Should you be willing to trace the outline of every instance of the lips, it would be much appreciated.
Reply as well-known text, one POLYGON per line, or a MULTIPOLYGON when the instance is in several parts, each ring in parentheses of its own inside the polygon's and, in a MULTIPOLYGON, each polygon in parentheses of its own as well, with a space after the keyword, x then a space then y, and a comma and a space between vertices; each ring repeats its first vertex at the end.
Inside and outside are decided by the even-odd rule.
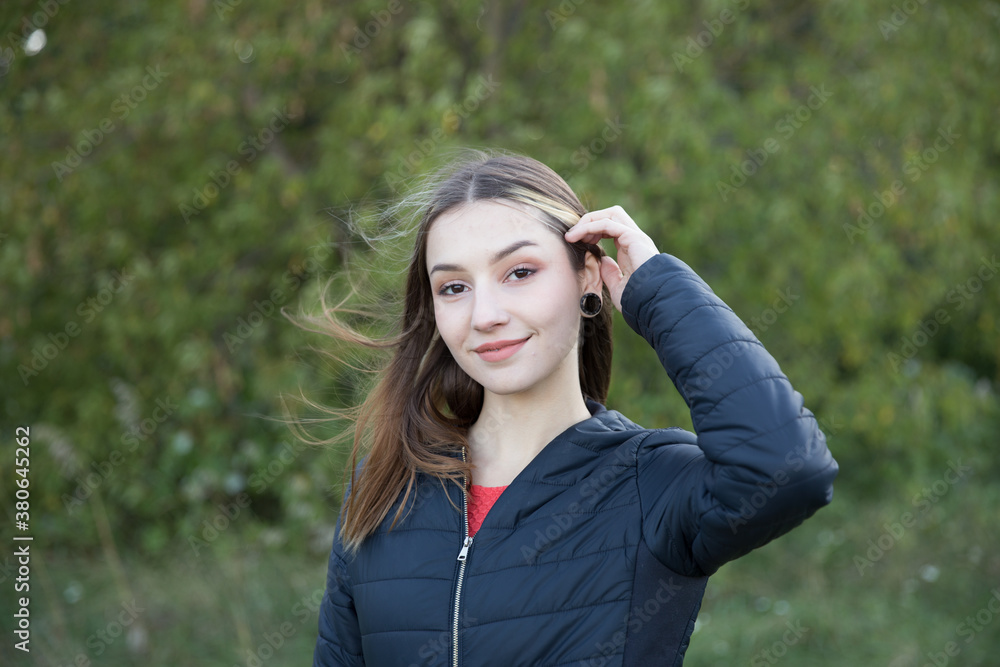
POLYGON ((473 350, 483 359, 492 362, 501 361, 508 358, 514 354, 527 342, 528 338, 523 339, 509 340, 501 340, 484 343, 473 350))
POLYGON ((474 351, 480 353, 488 351, 495 351, 507 347, 521 343, 527 340, 527 338, 523 339, 509 340, 501 340, 485 343, 474 349, 474 351))

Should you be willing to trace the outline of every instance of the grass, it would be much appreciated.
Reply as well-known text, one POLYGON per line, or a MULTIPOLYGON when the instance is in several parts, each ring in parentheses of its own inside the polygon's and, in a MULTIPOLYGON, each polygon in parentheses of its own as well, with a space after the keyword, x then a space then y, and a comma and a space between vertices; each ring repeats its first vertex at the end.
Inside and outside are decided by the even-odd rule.
MULTIPOLYGON (((326 578, 326 555, 260 548, 230 530, 196 556, 189 548, 151 562, 123 556, 122 565, 128 584, 124 591, 115 583, 116 578, 100 554, 82 558, 70 553, 47 553, 42 566, 33 560, 33 579, 40 582, 41 591, 33 593, 32 654, 27 661, 5 641, 0 650, 0 664, 59 666, 80 665, 164 665, 310 665, 317 632, 318 608, 326 578)), ((4 627, 6 637, 12 628, 4 627)))
MULTIPOLYGON (((1000 614, 990 611, 991 590, 1000 586, 1000 541, 996 521, 1000 490, 979 479, 958 486, 925 512, 861 575, 856 561, 910 505, 908 495, 888 495, 873 502, 840 494, 834 503, 788 535, 723 568, 710 582, 685 664, 690 667, 779 664, 801 666, 882 665, 901 667, 932 665, 993 665, 1000 650, 1000 614), (946 654, 949 641, 954 643, 954 657, 946 654)), ((29 657, 12 649, 11 596, 4 595, 0 664, 56 666, 81 665, 209 665, 311 665, 319 603, 325 582, 327 554, 288 544, 267 547, 234 527, 195 555, 182 538, 173 551, 153 560, 122 553, 120 571, 102 551, 83 555, 51 549, 32 561, 32 651, 29 657)))
POLYGON ((793 532, 723 568, 711 579, 685 664, 692 666, 782 664, 800 666, 881 665, 900 667, 934 665, 931 655, 942 665, 995 665, 1000 646, 1000 614, 988 610, 992 589, 1000 586, 1000 539, 996 519, 998 492, 981 479, 944 497, 921 517, 922 521, 901 533, 872 566, 859 569, 857 557, 864 558, 886 529, 883 524, 897 522, 902 512, 913 509, 908 500, 888 497, 865 505, 856 499, 841 497, 793 532), (971 636, 965 619, 986 608, 990 620, 971 636), (955 642, 956 655, 948 657, 944 652, 949 642, 955 642), (786 635, 788 624, 801 629, 786 635))

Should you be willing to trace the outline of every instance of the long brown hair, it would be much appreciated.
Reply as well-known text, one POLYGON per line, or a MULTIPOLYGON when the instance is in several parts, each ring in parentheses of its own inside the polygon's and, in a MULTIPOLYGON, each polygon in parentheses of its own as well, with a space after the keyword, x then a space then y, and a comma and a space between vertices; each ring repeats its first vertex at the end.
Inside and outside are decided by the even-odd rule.
MULTIPOLYGON (((478 420, 483 404, 484 390, 458 366, 436 329, 433 300, 426 262, 426 239, 432 223, 442 214, 456 207, 479 201, 515 202, 561 236, 587 211, 565 181, 548 166, 528 157, 504 152, 476 150, 440 171, 406 200, 420 202, 415 242, 409 264, 398 334, 374 339, 343 323, 337 315, 358 312, 343 308, 344 300, 333 309, 324 307, 322 319, 312 319, 314 330, 340 341, 394 352, 388 363, 378 370, 378 381, 361 404, 346 411, 326 410, 333 415, 345 414, 354 422, 350 490, 344 502, 340 539, 353 554, 386 518, 393 504, 404 494, 389 529, 400 520, 420 473, 457 483, 471 472, 469 463, 457 455, 467 443, 468 428, 478 420)), ((612 302, 606 286, 602 295, 604 306, 596 318, 580 318, 579 377, 583 396, 602 403, 606 402, 612 359, 612 302)), ((587 254, 604 255, 601 246, 579 243, 565 244, 575 270, 583 271, 587 254)))

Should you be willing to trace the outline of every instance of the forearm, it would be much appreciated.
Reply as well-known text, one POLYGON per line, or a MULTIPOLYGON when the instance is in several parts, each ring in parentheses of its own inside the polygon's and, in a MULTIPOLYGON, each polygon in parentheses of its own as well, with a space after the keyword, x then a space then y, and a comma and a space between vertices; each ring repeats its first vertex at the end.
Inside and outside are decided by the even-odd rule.
POLYGON ((645 263, 631 277, 622 300, 626 321, 655 348, 659 359, 689 407, 703 460, 690 463, 680 487, 694 489, 690 503, 682 512, 657 496, 662 480, 655 463, 643 483, 645 493, 663 503, 662 511, 679 523, 697 560, 703 563, 719 563, 739 555, 791 529, 830 500, 837 468, 815 419, 769 353, 729 307, 684 262, 662 253, 645 263))

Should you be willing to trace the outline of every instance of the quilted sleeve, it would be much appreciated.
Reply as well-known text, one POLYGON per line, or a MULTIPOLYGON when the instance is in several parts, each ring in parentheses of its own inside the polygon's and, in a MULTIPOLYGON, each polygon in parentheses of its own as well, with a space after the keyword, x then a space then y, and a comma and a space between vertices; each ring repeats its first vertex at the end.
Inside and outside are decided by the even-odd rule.
POLYGON ((339 522, 329 560, 326 588, 319 610, 318 636, 314 652, 314 667, 340 667, 364 665, 359 624, 351 592, 349 573, 341 551, 339 522))
POLYGON ((690 409, 695 435, 676 429, 658 431, 646 438, 637 456, 639 494, 643 515, 643 534, 651 550, 662 562, 689 576, 710 575, 726 563, 788 532, 832 500, 832 483, 839 470, 814 417, 773 358, 737 316, 690 267, 675 257, 663 253, 650 259, 631 275, 622 296, 622 311, 627 323, 653 346, 664 368, 690 409))

